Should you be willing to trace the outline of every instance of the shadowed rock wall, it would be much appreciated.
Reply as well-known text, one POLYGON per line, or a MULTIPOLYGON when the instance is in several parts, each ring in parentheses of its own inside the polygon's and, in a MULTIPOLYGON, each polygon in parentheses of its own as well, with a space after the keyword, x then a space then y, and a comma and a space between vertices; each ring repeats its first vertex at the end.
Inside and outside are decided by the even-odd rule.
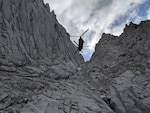
POLYGON ((51 64, 54 60, 63 61, 70 61, 70 60, 77 64, 82 60, 82 57, 78 54, 74 54, 74 51, 76 51, 75 47, 70 40, 69 35, 63 27, 57 22, 56 17, 53 11, 51 12, 50 13, 49 6, 44 4, 42 0, 0 0, 0 38, 1 36, 0 43, 0 62, 4 65, 12 65, 21 66, 39 62, 44 63, 51 64))

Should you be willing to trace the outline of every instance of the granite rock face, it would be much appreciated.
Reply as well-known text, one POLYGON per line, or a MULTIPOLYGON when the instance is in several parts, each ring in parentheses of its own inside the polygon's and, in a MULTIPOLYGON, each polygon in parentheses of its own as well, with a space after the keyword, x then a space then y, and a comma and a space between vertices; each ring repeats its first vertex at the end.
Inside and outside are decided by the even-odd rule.
MULTIPOLYGON (((63 106, 63 100, 67 102, 74 102, 73 100, 68 101, 67 96, 69 97, 70 93, 66 95, 66 99, 61 100, 64 97, 61 97, 66 90, 64 86, 59 81, 67 84, 66 81, 76 75, 78 75, 81 63, 83 63, 83 59, 80 54, 74 53, 77 49, 70 40, 69 35, 63 27, 59 24, 53 11, 51 12, 48 4, 44 5, 43 0, 0 0, 0 90, 0 112, 3 113, 17 112, 26 113, 32 112, 38 113, 45 112, 47 113, 62 112, 66 109, 60 107, 52 103, 56 101, 60 106, 63 106)), ((70 84, 66 88, 67 90, 69 86, 74 85, 73 88, 78 86, 71 83, 70 84)), ((73 93, 73 89, 69 92, 73 93)), ((68 103, 68 107, 70 107, 69 103, 68 103)), ((70 108, 71 111, 74 108, 70 108)), ((84 92, 82 95, 84 96, 84 92)))
POLYGON ((50 8, 48 4, 45 5, 42 0, 0 0, 0 90, 0 113, 96 113, 100 112, 113 113, 113 112, 105 102, 101 99, 99 95, 95 94, 93 89, 88 82, 84 80, 84 76, 81 76, 81 67, 83 62, 83 58, 78 53, 74 53, 77 49, 70 40, 69 35, 63 27, 57 22, 56 17, 54 11, 50 12, 50 8))
POLYGON ((150 89, 149 91, 150 85, 150 74, 149 76, 150 68, 149 60, 150 52, 150 26, 150 21, 143 21, 138 25, 132 23, 132 22, 128 25, 126 25, 126 26, 123 33, 118 37, 107 34, 103 34, 103 35, 96 47, 96 50, 91 59, 85 66, 83 70, 83 72, 87 76, 91 84, 98 90, 98 89, 104 93, 100 92, 105 96, 103 97, 109 97, 110 101, 109 105, 112 110, 116 113, 149 113, 150 111, 150 89))
POLYGON ((63 27, 57 22, 56 17, 53 11, 51 13, 48 6, 49 5, 45 5, 42 0, 27 0, 29 1, 23 0, 0 0, 0 29, 1 35, 0 44, 0 62, 2 65, 13 66, 22 66, 45 62, 45 64, 50 65, 54 62, 64 61, 71 60, 75 63, 79 64, 78 60, 79 61, 83 59, 78 54, 74 54, 74 51, 76 51, 76 49, 73 45, 69 38, 69 35, 63 27))
POLYGON ((69 38, 69 35, 63 27, 59 24, 53 11, 51 12, 48 4, 44 4, 42 0, 0 0, 0 90, 0 113, 150 113, 150 78, 149 74, 150 70, 150 58, 149 60, 150 51, 149 39, 150 21, 145 21, 138 25, 132 23, 128 26, 125 27, 124 32, 121 36, 117 37, 108 34, 104 34, 96 47, 96 50, 89 62, 85 63, 83 62, 83 58, 78 53, 74 53, 77 49, 72 43, 69 38))

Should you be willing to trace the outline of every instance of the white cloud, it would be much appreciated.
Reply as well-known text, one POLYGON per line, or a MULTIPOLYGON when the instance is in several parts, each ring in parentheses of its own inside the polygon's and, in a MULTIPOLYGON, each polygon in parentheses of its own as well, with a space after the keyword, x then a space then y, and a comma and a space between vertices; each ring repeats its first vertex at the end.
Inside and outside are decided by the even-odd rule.
POLYGON ((147 19, 149 19, 150 21, 150 7, 147 11, 147 19))
MULTIPOLYGON (((62 24, 71 35, 78 35, 82 34, 85 30, 89 28, 90 30, 86 33, 84 37, 83 37, 86 42, 86 45, 90 45, 90 47, 83 50, 83 53, 88 53, 84 51, 88 51, 93 52, 95 44, 97 43, 100 38, 102 33, 104 32, 111 33, 115 35, 120 35, 124 27, 124 24, 128 23, 132 18, 134 22, 138 22, 143 19, 142 18, 138 16, 138 5, 143 3, 147 0, 124 0, 126 1, 118 0, 70 0, 44 0, 45 2, 50 4, 50 8, 55 10, 55 12, 57 16, 58 21, 62 24), (121 21, 121 17, 124 17, 125 15, 126 19, 119 24, 114 26, 110 27, 116 21, 121 21)), ((78 38, 70 38, 73 40, 78 40, 78 38)), ((150 18, 150 9, 148 12, 149 16, 147 17, 150 18)))

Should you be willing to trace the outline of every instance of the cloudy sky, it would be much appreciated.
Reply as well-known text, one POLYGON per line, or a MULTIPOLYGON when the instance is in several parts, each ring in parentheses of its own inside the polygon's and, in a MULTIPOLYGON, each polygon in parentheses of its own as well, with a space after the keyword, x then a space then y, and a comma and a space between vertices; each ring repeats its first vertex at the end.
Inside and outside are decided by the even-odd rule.
MULTIPOLYGON (((89 29, 89 31, 83 36, 84 42, 85 40, 84 46, 89 46, 84 48, 81 52, 85 60, 89 60, 95 48, 95 44, 98 42, 101 37, 102 33, 108 33, 119 36, 123 31, 125 24, 129 24, 129 22, 140 23, 140 21, 150 19, 150 0, 44 0, 45 3, 49 3, 51 12, 53 9, 60 24, 62 24, 70 35, 81 35, 85 30, 89 29)), ((73 41, 77 41, 78 43, 78 37, 71 37, 72 42, 73 41)))

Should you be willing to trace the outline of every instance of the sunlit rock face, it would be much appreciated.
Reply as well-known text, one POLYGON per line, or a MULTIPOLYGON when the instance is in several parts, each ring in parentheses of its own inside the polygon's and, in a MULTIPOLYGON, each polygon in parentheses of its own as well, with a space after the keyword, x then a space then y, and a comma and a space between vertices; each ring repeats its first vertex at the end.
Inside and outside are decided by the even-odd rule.
POLYGON ((149 60, 150 51, 149 38, 150 34, 149 30, 150 22, 146 21, 138 25, 132 23, 126 26, 123 33, 118 37, 108 34, 104 34, 96 47, 96 49, 90 61, 86 63, 83 62, 83 58, 76 51, 77 49, 70 40, 69 35, 63 27, 59 24, 53 11, 50 11, 50 8, 48 4, 44 5, 43 0, 0 0, 0 90, 0 113, 150 113, 149 103, 150 105, 150 78, 149 74, 150 70, 150 58, 149 60))
MULTIPOLYGON (((89 79, 91 85, 92 84, 96 87, 97 91, 98 89, 102 90, 104 93, 105 97, 109 97, 110 99, 110 103, 109 105, 112 110, 117 113, 149 113, 150 111, 149 104, 150 106, 150 78, 149 74, 150 70, 150 58, 149 60, 150 52, 150 26, 150 21, 143 21, 138 25, 131 23, 125 27, 124 32, 118 37, 107 34, 104 34, 96 46, 96 48, 95 52, 92 57, 90 62, 87 63, 83 71, 83 73, 89 73, 86 75, 89 79)), ((101 91, 99 92, 102 93, 101 91)))

